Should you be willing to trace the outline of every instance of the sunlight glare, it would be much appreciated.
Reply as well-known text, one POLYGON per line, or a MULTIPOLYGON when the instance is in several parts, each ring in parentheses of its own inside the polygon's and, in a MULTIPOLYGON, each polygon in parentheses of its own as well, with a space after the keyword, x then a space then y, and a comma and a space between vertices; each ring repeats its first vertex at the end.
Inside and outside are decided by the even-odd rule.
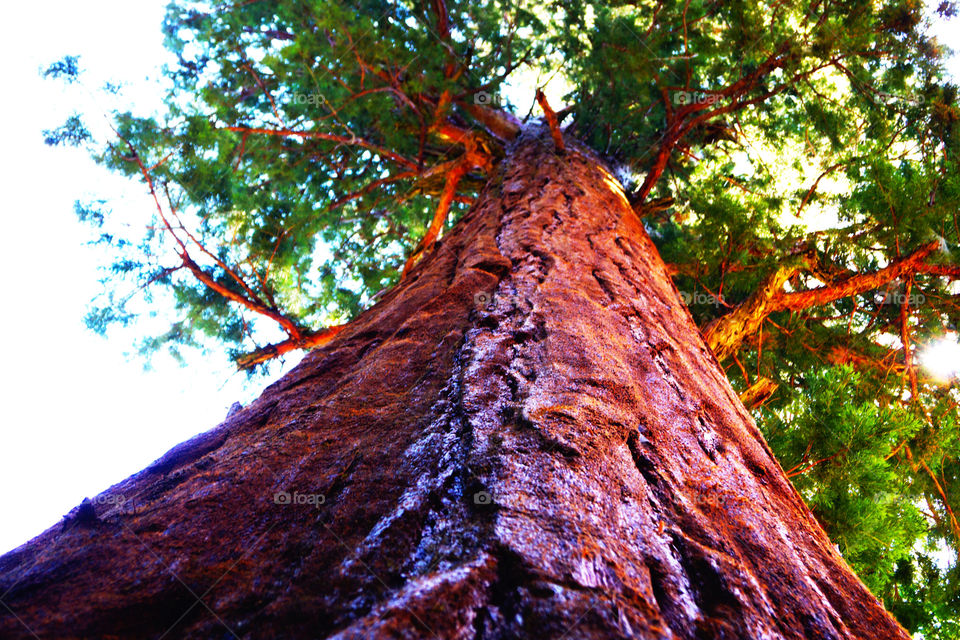
POLYGON ((924 368, 937 377, 947 379, 957 376, 960 372, 960 344, 957 340, 956 334, 944 337, 929 344, 923 351, 920 358, 924 368))

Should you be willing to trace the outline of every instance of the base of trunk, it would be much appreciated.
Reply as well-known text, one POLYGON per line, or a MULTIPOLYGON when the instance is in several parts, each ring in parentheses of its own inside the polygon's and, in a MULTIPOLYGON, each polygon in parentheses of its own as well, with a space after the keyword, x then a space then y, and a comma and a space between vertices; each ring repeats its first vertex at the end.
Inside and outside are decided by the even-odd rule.
POLYGON ((174 449, 149 468, 112 488, 59 525, 0 559, 1 637, 236 637, 575 638, 904 638, 908 637, 844 563, 788 481, 705 345, 619 185, 592 155, 571 142, 564 157, 555 155, 549 134, 532 128, 521 136, 473 209, 400 286, 225 424, 174 449))

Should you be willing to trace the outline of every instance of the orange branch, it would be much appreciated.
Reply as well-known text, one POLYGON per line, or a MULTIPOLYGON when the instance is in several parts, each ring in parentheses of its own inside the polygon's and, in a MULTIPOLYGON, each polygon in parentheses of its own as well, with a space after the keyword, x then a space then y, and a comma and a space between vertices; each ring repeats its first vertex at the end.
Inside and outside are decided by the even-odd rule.
POLYGON ((843 447, 835 453, 831 455, 815 461, 809 462, 804 465, 797 465, 789 471, 785 472, 786 477, 790 478, 805 474, 813 468, 825 462, 832 460, 842 454, 847 452, 847 448, 843 447))
POLYGON ((842 166, 842 163, 837 163, 830 167, 820 174, 813 184, 807 192, 800 205, 799 205, 797 213, 795 215, 799 217, 805 206, 816 191, 817 188, 822 179, 838 168, 842 166))
POLYGON ((437 26, 440 38, 445 40, 450 37, 448 12, 444 0, 433 0, 432 2, 434 10, 437 15, 437 26))
MULTIPOLYGON (((198 280, 229 300, 236 302, 258 314, 271 318, 283 327, 292 338, 302 338, 302 332, 300 328, 288 318, 284 316, 277 311, 268 307, 258 299, 252 300, 219 284, 196 263, 189 255, 186 245, 176 232, 163 211, 152 176, 133 146, 129 141, 121 137, 131 152, 131 160, 136 163, 146 183, 159 215, 166 229, 174 239, 180 248, 177 252, 183 264, 198 280)), ((181 229, 186 230, 181 223, 181 229)))
POLYGON ((556 114, 549 104, 545 95, 540 89, 537 89, 536 95, 536 99, 544 113, 546 119, 557 151, 561 155, 565 153, 565 146, 561 131, 559 126, 559 122, 556 114))
MULTIPOLYGON (((951 529, 956 539, 960 542, 960 526, 949 503, 943 487, 925 461, 921 459, 918 466, 923 469, 932 481, 943 502, 945 509, 949 516, 951 529)), ((912 466, 916 469, 918 465, 914 461, 912 453, 909 447, 906 447, 907 456, 912 466)))
POLYGON ((491 133, 502 141, 508 142, 514 139, 520 131, 521 123, 516 117, 502 110, 471 103, 460 103, 464 110, 484 126, 491 133))
POLYGON ((214 280, 212 276, 207 273, 188 255, 186 251, 181 251, 179 255, 184 264, 193 274, 197 279, 227 299, 236 302, 257 313, 270 318, 280 324, 292 338, 302 338, 302 330, 291 320, 277 311, 269 308, 261 303, 253 301, 227 288, 214 280))
POLYGON ((260 298, 246 282, 243 278, 206 248, 186 227, 182 222, 172 200, 165 184, 164 187, 165 193, 171 213, 176 219, 179 227, 194 244, 218 266, 242 287, 253 303, 266 307, 265 303, 260 298))
POLYGON ((729 313, 715 319, 703 329, 704 339, 719 361, 736 352, 746 337, 759 329, 764 319, 772 313, 780 311, 798 311, 827 304, 834 301, 867 292, 904 275, 919 271, 924 260, 940 246, 936 241, 924 245, 908 256, 895 261, 886 267, 874 272, 855 275, 836 283, 805 291, 784 293, 782 289, 787 280, 799 271, 799 266, 784 265, 767 277, 756 291, 729 313))
POLYGON ((872 290, 905 274, 918 270, 923 261, 939 247, 939 242, 935 241, 922 246, 913 253, 875 272, 856 275, 834 284, 805 291, 783 294, 778 297, 775 303, 777 310, 801 310, 828 303, 872 290))
POLYGON ((440 233, 449 212, 450 206, 454 199, 457 187, 461 179, 468 171, 468 165, 466 161, 460 161, 452 168, 447 175, 444 189, 439 200, 437 208, 428 230, 406 262, 401 277, 405 278, 409 272, 423 254, 427 252, 435 243, 440 233))
POLYGON ((920 273, 935 275, 944 276, 954 279, 960 279, 960 266, 956 265, 938 264, 922 264, 917 267, 917 272, 920 273))
POLYGON ((278 357, 295 350, 315 348, 327 344, 331 339, 342 331, 348 325, 336 325, 319 331, 307 333, 298 338, 292 338, 278 343, 265 346, 237 358, 236 362, 239 369, 248 369, 254 366, 278 357))
POLYGON ((407 178, 417 177, 419 173, 412 171, 404 172, 373 181, 356 191, 340 198, 336 201, 329 205, 328 210, 332 211, 352 200, 367 194, 381 186, 407 178))
POLYGON ((913 361, 910 342, 909 319, 909 299, 912 286, 912 282, 908 282, 905 288, 904 298, 900 311, 900 327, 902 347, 904 351, 904 359, 906 372, 908 376, 911 387, 911 400, 914 402, 919 402, 917 379, 916 371, 913 366, 913 361))

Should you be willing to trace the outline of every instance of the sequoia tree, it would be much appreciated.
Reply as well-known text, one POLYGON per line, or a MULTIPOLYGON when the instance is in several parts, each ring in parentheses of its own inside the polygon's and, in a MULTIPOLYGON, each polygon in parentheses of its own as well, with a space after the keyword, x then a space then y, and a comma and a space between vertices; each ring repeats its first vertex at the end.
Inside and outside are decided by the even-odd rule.
MULTIPOLYGON (((114 135, 97 143, 79 115, 46 135, 50 144, 84 144, 104 165, 143 181, 152 217, 140 238, 101 202, 77 204, 117 258, 88 322, 101 332, 172 296, 177 311, 170 332, 144 341, 143 348, 228 345, 242 368, 255 370, 292 351, 312 349, 297 367, 216 428, 176 447, 145 470, 80 505, 46 533, 0 559, 0 629, 4 637, 908 638, 847 562, 912 631, 950 638, 956 616, 956 578, 932 552, 960 543, 954 508, 958 447, 956 387, 918 369, 917 347, 956 329, 958 206, 956 89, 942 78, 940 47, 926 35, 919 2, 677 3, 315 2, 173 3, 164 28, 178 59, 162 115, 110 114, 114 135), (561 108, 536 89, 537 119, 504 99, 506 85, 537 74, 560 74, 571 88, 561 108), (779 461, 747 410, 755 410, 779 461)), ((79 84, 78 60, 67 57, 45 72, 79 84)))

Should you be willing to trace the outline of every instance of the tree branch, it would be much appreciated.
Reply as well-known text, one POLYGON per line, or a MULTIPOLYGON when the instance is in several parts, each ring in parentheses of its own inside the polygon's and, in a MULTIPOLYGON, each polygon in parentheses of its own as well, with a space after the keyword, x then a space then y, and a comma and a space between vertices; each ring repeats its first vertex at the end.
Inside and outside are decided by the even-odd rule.
POLYGON ((900 315, 899 319, 902 348, 904 353, 904 360, 906 372, 911 386, 911 401, 919 403, 917 377, 913 362, 910 337, 909 322, 910 315, 909 310, 909 302, 912 282, 908 281, 904 292, 903 301, 900 306, 900 315))
POLYGON ((800 270, 801 265, 782 266, 766 278, 758 290, 730 312, 710 322, 703 330, 704 339, 719 361, 738 350, 746 336, 753 334, 768 315, 780 311, 798 311, 822 305, 869 291, 909 273, 918 271, 924 260, 940 246, 939 240, 922 246, 913 253, 875 272, 854 275, 842 281, 810 290, 788 293, 782 291, 783 285, 800 270))
POLYGON ((432 0, 433 9, 437 15, 437 27, 440 38, 445 40, 450 37, 449 22, 449 18, 447 8, 444 0, 432 0))
POLYGON ((465 160, 460 160, 447 174, 445 185, 432 221, 426 233, 409 257, 404 266, 401 279, 405 278, 409 272, 418 261, 435 243, 442 229, 448 215, 450 207, 456 193, 457 187, 461 179, 469 170, 469 166, 465 160))
POLYGON ((559 126, 559 122, 556 114, 549 104, 545 95, 539 88, 536 92, 536 99, 544 113, 548 125, 558 154, 563 155, 565 152, 565 146, 561 131, 559 126))
POLYGON ((769 378, 761 377, 740 394, 740 400, 748 411, 753 411, 764 403, 775 392, 778 387, 777 383, 769 378))
POLYGON ((356 146, 370 150, 385 158, 412 169, 417 169, 417 163, 385 148, 372 143, 363 138, 354 136, 349 137, 313 131, 300 131, 288 129, 271 129, 240 126, 225 126, 225 130, 246 134, 254 134, 284 137, 294 137, 320 139, 350 146, 356 146))
POLYGON ((259 348, 252 352, 238 357, 235 361, 239 369, 244 370, 278 357, 294 350, 315 348, 324 345, 343 330, 347 325, 336 325, 319 331, 306 333, 298 338, 291 338, 284 341, 259 348))
MULTIPOLYGON (((305 330, 294 321, 277 310, 268 306, 230 269, 220 261, 216 260, 219 265, 248 291, 253 298, 245 296, 226 287, 218 282, 192 259, 185 243, 177 234, 163 210, 152 175, 143 162, 133 145, 115 131, 131 152, 130 161, 136 163, 147 186, 161 220, 169 234, 173 237, 179 248, 177 252, 183 266, 191 272, 196 279, 226 299, 237 303, 258 314, 276 321, 290 337, 286 341, 260 349, 237 360, 241 368, 246 368, 273 358, 294 349, 318 346, 340 331, 340 327, 334 327, 317 332, 305 330)), ((181 223, 179 228, 208 255, 213 256, 198 240, 191 235, 181 223)), ((167 194, 171 210, 176 215, 172 202, 167 194)))
POLYGON ((801 310, 821 305, 869 291, 909 273, 916 272, 925 259, 940 247, 938 240, 922 246, 907 257, 902 258, 875 272, 856 275, 838 283, 806 291, 782 294, 777 301, 777 310, 801 310))
POLYGON ((704 339, 718 360, 722 360, 736 352, 746 336, 754 333, 760 326, 766 316, 773 312, 774 299, 782 292, 783 285, 796 274, 800 267, 799 265, 787 265, 781 267, 765 278, 758 290, 730 312, 710 322, 703 331, 704 339))
POLYGON ((955 537, 955 540, 960 541, 960 526, 950 505, 943 487, 925 461, 921 459, 918 463, 914 461, 913 455, 909 445, 905 449, 909 463, 915 469, 922 468, 931 480, 942 500, 946 511, 950 520, 950 528, 955 537))
POLYGON ((201 282, 225 298, 238 303, 254 312, 267 317, 275 321, 293 338, 301 338, 302 330, 291 320, 277 311, 231 290, 217 282, 212 276, 204 271, 185 251, 181 251, 179 255, 185 267, 201 282))
POLYGON ((500 109, 469 103, 459 103, 465 111, 489 130, 491 134, 505 142, 511 141, 519 134, 521 123, 515 116, 500 109))

